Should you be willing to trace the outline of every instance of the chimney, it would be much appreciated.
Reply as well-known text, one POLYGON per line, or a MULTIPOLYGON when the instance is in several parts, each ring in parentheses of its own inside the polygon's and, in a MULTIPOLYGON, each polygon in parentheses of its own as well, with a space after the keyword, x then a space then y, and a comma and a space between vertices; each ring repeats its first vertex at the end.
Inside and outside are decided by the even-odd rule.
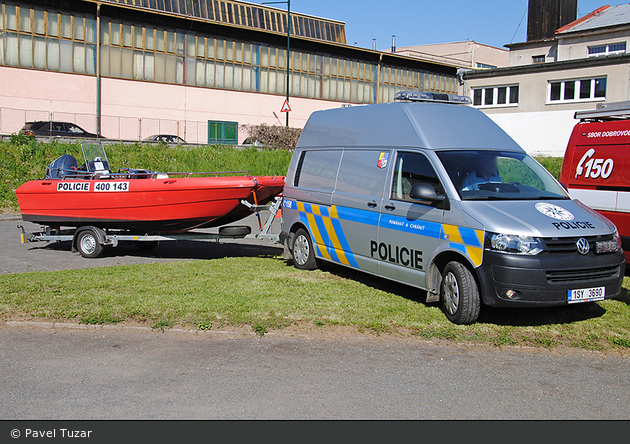
POLYGON ((373 38, 372 41, 372 50, 376 51, 376 39, 373 38))
POLYGON ((394 53, 396 52, 396 35, 392 35, 392 43, 391 52, 394 53))
POLYGON ((555 35, 556 30, 577 19, 577 0, 529 0, 528 9, 527 38, 527 42, 540 40, 553 39, 555 35))

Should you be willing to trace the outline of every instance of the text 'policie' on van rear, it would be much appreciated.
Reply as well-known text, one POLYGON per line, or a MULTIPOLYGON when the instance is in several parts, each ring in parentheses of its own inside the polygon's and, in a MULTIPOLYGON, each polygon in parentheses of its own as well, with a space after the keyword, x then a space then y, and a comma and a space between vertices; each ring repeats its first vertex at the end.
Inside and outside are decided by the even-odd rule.
POLYGON ((573 198, 581 201, 611 220, 618 228, 627 263, 630 259, 630 149, 630 101, 606 104, 600 104, 596 110, 575 112, 575 118, 581 120, 574 127, 567 146, 560 175, 560 182, 566 187, 573 198))
POLYGON ((314 269, 320 261, 329 261, 426 290, 428 303, 440 301, 446 315, 453 323, 468 324, 477 321, 481 304, 496 306, 550 306, 601 300, 619 295, 626 264, 615 224, 570 196, 554 177, 483 113, 469 105, 470 98, 441 94, 400 92, 395 103, 359 106, 314 112, 305 125, 290 164, 284 190, 281 240, 299 269, 314 269))

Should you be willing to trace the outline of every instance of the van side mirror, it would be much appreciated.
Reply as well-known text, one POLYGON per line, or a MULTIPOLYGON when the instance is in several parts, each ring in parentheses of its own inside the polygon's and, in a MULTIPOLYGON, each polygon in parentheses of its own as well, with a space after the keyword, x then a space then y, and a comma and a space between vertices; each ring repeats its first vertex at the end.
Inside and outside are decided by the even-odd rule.
POLYGON ((435 189, 431 184, 424 182, 417 182, 412 185, 409 196, 410 195, 411 199, 428 202, 431 205, 439 208, 448 209, 448 200, 444 194, 438 194, 435 189))

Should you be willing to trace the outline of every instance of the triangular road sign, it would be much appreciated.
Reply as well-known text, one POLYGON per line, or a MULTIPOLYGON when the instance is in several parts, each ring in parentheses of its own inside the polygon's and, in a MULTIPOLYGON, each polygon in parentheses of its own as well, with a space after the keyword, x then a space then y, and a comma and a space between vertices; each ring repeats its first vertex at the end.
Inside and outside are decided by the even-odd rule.
POLYGON ((285 100, 282 106, 281 111, 282 112, 290 112, 291 110, 291 109, 287 100, 285 98, 285 100))

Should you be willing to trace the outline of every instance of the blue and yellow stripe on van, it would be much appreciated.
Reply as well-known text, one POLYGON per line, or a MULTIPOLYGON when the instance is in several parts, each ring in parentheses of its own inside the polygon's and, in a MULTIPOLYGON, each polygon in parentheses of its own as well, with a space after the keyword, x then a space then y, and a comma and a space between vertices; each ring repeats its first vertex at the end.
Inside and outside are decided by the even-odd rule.
POLYGON ((340 222, 346 220, 374 226, 379 225, 379 216, 381 227, 447 241, 450 248, 458 251, 467 256, 476 267, 482 264, 483 256, 484 231, 428 221, 410 221, 403 217, 381 214, 371 211, 335 206, 330 207, 300 202, 286 202, 285 208, 298 208, 300 220, 309 230, 313 238, 316 255, 328 260, 357 268, 359 268, 345 235, 340 222))
POLYGON ((448 241, 451 248, 462 252, 463 254, 467 255, 476 267, 481 266, 483 258, 484 230, 478 230, 447 224, 442 224, 442 238, 448 241))
POLYGON ((313 237, 315 251, 317 256, 328 260, 357 268, 359 267, 350 248, 342 228, 336 206, 329 207, 299 202, 298 201, 296 206, 299 212, 301 222, 307 226, 313 237))

